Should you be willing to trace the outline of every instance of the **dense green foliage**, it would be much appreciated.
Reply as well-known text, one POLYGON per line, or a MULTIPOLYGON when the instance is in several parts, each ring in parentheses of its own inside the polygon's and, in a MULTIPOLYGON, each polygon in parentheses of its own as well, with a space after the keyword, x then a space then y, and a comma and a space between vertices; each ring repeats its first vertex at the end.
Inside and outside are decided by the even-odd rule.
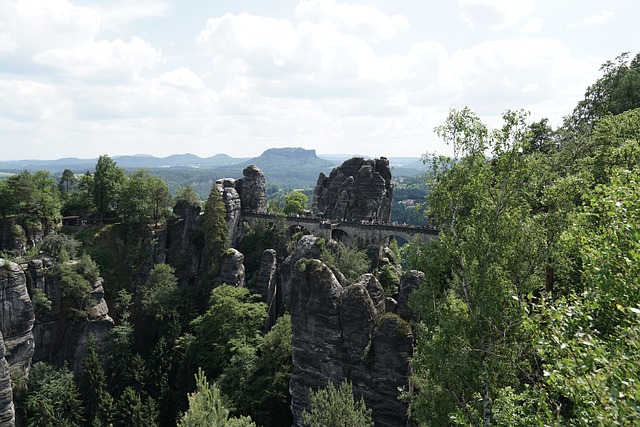
POLYGON ((211 294, 210 307, 207 312, 193 321, 195 339, 192 345, 193 356, 197 366, 201 367, 208 375, 214 378, 220 375, 231 360, 234 350, 239 345, 246 344, 254 344, 257 337, 256 331, 260 330, 266 319, 266 307, 264 303, 259 302, 255 295, 251 295, 247 289, 223 285, 214 289, 211 294))
POLYGON ((119 193, 124 180, 124 171, 117 167, 116 163, 107 155, 102 155, 98 158, 93 179, 93 191, 92 189, 93 200, 101 221, 103 221, 106 216, 117 208, 118 198, 119 193))
POLYGON ((297 214, 301 214, 308 210, 307 203, 308 205, 308 197, 303 193, 296 190, 292 190, 285 198, 283 211, 286 215, 297 214))
POLYGON ((349 282, 356 280, 361 275, 367 272, 370 266, 370 262, 365 252, 355 247, 347 246, 340 242, 333 248, 324 248, 321 254, 321 259, 325 264, 331 268, 335 268, 341 272, 349 282))
POLYGON ((426 282, 413 296, 413 305, 421 314, 417 351, 413 363, 417 393, 412 403, 415 419, 430 425, 633 425, 637 422, 640 377, 636 368, 640 303, 637 280, 639 203, 637 185, 640 169, 640 113, 634 100, 637 60, 627 65, 624 56, 604 66, 605 75, 590 90, 563 127, 553 132, 544 121, 527 125, 523 114, 506 112, 503 128, 490 132, 470 110, 452 111, 445 124, 436 129, 441 137, 454 145, 454 159, 436 158, 432 163, 427 212, 440 228, 440 238, 426 246, 412 244, 403 250, 408 264, 426 271, 426 282))
POLYGON ((219 389, 215 384, 211 385, 208 383, 206 377, 200 369, 196 377, 196 391, 189 396, 189 409, 178 421, 178 427, 200 427, 204 426, 217 427, 255 427, 255 424, 248 417, 233 418, 229 418, 229 411, 224 405, 219 389))
POLYGON ((58 370, 42 361, 32 366, 28 380, 28 389, 24 408, 26 412, 29 427, 81 427, 83 423, 83 408, 79 392, 72 373, 66 368, 58 370))
POLYGON ((371 410, 366 407, 362 399, 356 401, 353 396, 351 384, 346 382, 342 383, 337 390, 331 381, 326 388, 315 391, 310 391, 309 400, 309 407, 302 413, 302 420, 311 427, 371 427, 374 425, 371 417, 371 410))
MULTIPOLYGON (((440 239, 408 244, 375 271, 388 296, 396 295, 399 279, 396 263, 425 272, 425 279, 410 300, 418 319, 413 326, 416 338, 411 391, 404 396, 411 401, 412 422, 420 425, 579 426, 637 425, 640 414, 640 225, 640 149, 639 56, 629 62, 624 54, 603 66, 603 74, 560 128, 552 129, 547 118, 531 123, 525 112, 506 111, 499 129, 489 129, 471 109, 452 110, 436 133, 453 147, 453 158, 425 156, 429 163, 426 186, 422 178, 404 179, 395 188, 395 199, 409 201, 395 220, 436 225, 440 239)), ((192 236, 157 227, 180 224, 181 219, 168 213, 169 186, 144 169, 127 174, 107 156, 101 156, 94 172, 77 175, 68 169, 55 177, 47 172, 21 172, 0 181, 0 215, 5 228, 0 242, 7 253, 33 256, 40 251, 52 258, 51 277, 59 285, 62 319, 74 328, 86 321, 95 285, 102 283, 115 325, 99 347, 90 335, 77 379, 66 367, 59 369, 40 363, 34 365, 21 394, 17 386, 16 408, 30 426, 172 426, 176 425, 273 426, 291 426, 289 384, 292 368, 292 317, 282 315, 271 330, 265 331, 266 307, 249 289, 213 285, 229 242, 224 203, 210 176, 198 175, 198 187, 184 187, 175 198, 179 210, 199 202, 201 189, 211 190, 192 236), (50 233, 38 246, 36 234, 52 232, 62 215, 79 215, 87 224, 62 227, 62 233, 50 233), (189 255, 172 253, 180 237, 187 241, 189 255), (170 244, 157 251, 163 236, 170 244)), ((354 398, 349 384, 313 391, 303 418, 308 425, 344 426, 372 425, 371 411, 354 398)), ((305 230, 287 230, 278 223, 245 232, 241 245, 250 284, 255 282, 263 250, 274 247, 279 261, 290 254, 286 239, 296 240, 305 230)), ((326 243, 321 259, 351 282, 370 269, 371 263, 362 249, 326 243)), ((303 191, 289 192, 270 186, 271 209, 303 213, 309 200, 303 191)), ((43 290, 35 286, 31 295, 37 318, 50 315, 54 306, 43 290)))
POLYGON ((84 417, 88 425, 97 426, 95 425, 107 426, 111 419, 113 407, 113 399, 107 389, 106 375, 104 371, 94 335, 90 333, 86 346, 86 354, 82 366, 82 373, 80 385, 81 397, 84 403, 85 412, 84 417))
POLYGON ((226 209, 220 193, 215 185, 212 187, 204 206, 204 212, 201 218, 202 226, 202 245, 204 253, 204 257, 208 263, 206 267, 207 272, 213 277, 218 274, 220 266, 218 262, 226 248, 228 244, 228 231, 226 221, 226 209))

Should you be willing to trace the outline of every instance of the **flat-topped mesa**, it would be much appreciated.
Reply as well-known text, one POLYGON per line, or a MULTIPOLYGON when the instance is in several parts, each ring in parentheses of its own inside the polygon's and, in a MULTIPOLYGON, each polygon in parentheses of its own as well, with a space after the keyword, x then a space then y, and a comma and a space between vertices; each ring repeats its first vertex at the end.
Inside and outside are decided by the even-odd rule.
POLYGON ((388 159, 384 158, 366 160, 361 157, 355 157, 346 161, 340 166, 334 168, 328 177, 324 173, 320 173, 314 192, 312 208, 314 215, 324 217, 330 220, 335 220, 351 222, 359 222, 364 221, 381 224, 388 223, 390 219, 393 188, 392 177, 388 159))

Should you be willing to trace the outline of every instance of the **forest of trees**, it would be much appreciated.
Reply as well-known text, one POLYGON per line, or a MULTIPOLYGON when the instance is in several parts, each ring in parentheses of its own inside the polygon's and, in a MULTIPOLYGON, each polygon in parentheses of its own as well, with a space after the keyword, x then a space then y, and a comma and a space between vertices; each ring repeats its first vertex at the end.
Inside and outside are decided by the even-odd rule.
MULTIPOLYGON (((431 168, 422 182, 407 181, 403 195, 419 201, 421 220, 439 229, 439 238, 425 243, 413 241, 398 251, 404 268, 425 271, 425 279, 410 301, 420 320, 413 325, 416 337, 411 393, 406 392, 415 424, 429 426, 587 426, 636 425, 640 423, 640 181, 640 57, 624 54, 602 66, 602 76, 586 90, 585 97, 555 130, 546 118, 532 123, 527 112, 506 110, 501 128, 490 130, 470 108, 452 110, 444 123, 436 128, 437 135, 453 147, 453 156, 424 156, 431 168)), ((58 178, 47 172, 23 172, 0 181, 0 217, 12 236, 2 236, 5 259, 45 252, 57 263, 52 273, 62 282, 69 319, 83 318, 91 283, 101 274, 115 326, 108 335, 107 354, 101 354, 94 339, 90 338, 80 374, 41 362, 35 364, 25 384, 18 384, 14 392, 17 411, 28 426, 290 426, 291 318, 285 313, 269 331, 264 329, 267 311, 249 280, 249 289, 212 284, 228 246, 224 204, 215 186, 204 203, 194 242, 203 255, 201 274, 196 283, 180 272, 185 266, 148 262, 133 245, 136 238, 178 220, 169 208, 200 203, 192 187, 183 188, 172 198, 167 183, 144 170, 126 173, 107 155, 99 157, 94 171, 78 175, 67 169, 58 178), (39 227, 49 236, 22 255, 6 244, 39 227), (57 227, 62 217, 91 218, 90 232, 57 227), (109 251, 107 233, 117 233, 126 250, 117 257, 109 251)), ((343 382, 312 393, 302 420, 311 426, 372 426, 371 411, 351 393, 350 384, 343 382)), ((323 253, 322 261, 340 269, 350 281, 368 268, 365 252, 341 246, 337 253, 323 253)), ((277 244, 284 234, 272 229, 253 231, 245 237, 245 263, 249 272, 258 268, 261 251, 277 244)), ((303 213, 308 207, 308 196, 294 190, 270 206, 286 213, 303 213)), ((376 272, 389 296, 397 285, 397 276, 388 268, 376 272)), ((36 312, 51 309, 46 296, 33 295, 36 312)))

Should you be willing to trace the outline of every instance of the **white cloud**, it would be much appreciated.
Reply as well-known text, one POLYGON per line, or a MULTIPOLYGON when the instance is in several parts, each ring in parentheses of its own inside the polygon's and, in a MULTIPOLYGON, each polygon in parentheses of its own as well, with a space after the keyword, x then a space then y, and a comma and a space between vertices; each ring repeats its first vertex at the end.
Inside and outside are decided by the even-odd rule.
POLYGON ((60 71, 63 75, 86 80, 99 80, 103 83, 114 81, 129 80, 139 76, 140 72, 157 64, 161 58, 161 53, 155 49, 147 42, 135 36, 129 43, 117 38, 114 42, 102 40, 88 42, 73 49, 53 49, 34 55, 33 61, 60 71))
POLYGON ((191 70, 185 67, 179 67, 179 68, 172 70, 161 75, 157 80, 159 82, 175 88, 189 92, 198 92, 204 89, 204 84, 201 78, 191 70))
POLYGON ((16 42, 10 34, 0 33, 0 52, 14 53, 17 48, 19 47, 19 43, 16 42))
POLYGON ((535 2, 528 0, 459 0, 460 12, 460 19, 473 28, 485 28, 496 31, 516 26, 527 16, 531 14, 536 8, 535 2))
POLYGON ((300 20, 318 24, 331 24, 340 32, 348 34, 370 41, 378 41, 393 38, 399 30, 407 29, 410 25, 406 16, 402 15, 389 16, 374 7, 366 5, 343 3, 338 3, 333 0, 303 0, 296 7, 296 15, 300 20))
POLYGON ((23 50, 31 53, 61 47, 70 47, 80 45, 94 38, 100 30, 100 18, 96 12, 89 8, 76 6, 65 0, 8 0, 1 3, 0 8, 0 27, 4 27, 13 40, 23 50))
POLYGON ((533 19, 528 19, 520 29, 521 32, 526 33, 536 33, 541 31, 543 26, 542 21, 541 19, 537 18, 531 18, 533 19))
POLYGON ((566 28, 572 29, 586 27, 601 24, 607 21, 614 16, 614 12, 607 10, 592 16, 580 21, 568 24, 566 28))
POLYGON ((153 18, 165 16, 170 12, 170 6, 166 1, 152 0, 111 0, 94 6, 94 10, 98 12, 102 20, 103 27, 113 30, 118 30, 123 26, 142 19, 153 18))
POLYGON ((0 117, 8 117, 20 121, 25 121, 29 122, 42 120, 46 121, 53 120, 57 120, 70 117, 72 113, 72 104, 65 98, 60 95, 58 91, 53 86, 30 80, 6 80, 0 80, 0 117))

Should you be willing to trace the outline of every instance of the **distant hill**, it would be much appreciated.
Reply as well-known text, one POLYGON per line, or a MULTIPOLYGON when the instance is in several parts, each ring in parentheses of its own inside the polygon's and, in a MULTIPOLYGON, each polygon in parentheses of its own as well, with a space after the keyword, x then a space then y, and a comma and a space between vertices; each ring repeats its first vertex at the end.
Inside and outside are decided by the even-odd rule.
MULTIPOLYGON (((162 158, 144 154, 137 155, 111 156, 119 167, 126 169, 146 169, 167 167, 211 169, 222 166, 241 163, 248 158, 234 158, 224 154, 219 154, 206 158, 187 153, 188 154, 177 154, 162 158)), ((35 171, 40 170, 47 170, 55 174, 60 173, 67 168, 77 173, 94 170, 97 159, 62 158, 55 160, 37 160, 33 159, 13 161, 0 161, 0 171, 9 172, 19 172, 25 170, 35 171)))
POLYGON ((320 172, 329 173, 336 164, 331 161, 319 158, 314 150, 308 150, 301 148, 273 148, 265 151, 258 157, 247 160, 236 165, 217 168, 214 172, 223 174, 230 177, 242 177, 242 169, 251 164, 257 165, 265 174, 267 185, 275 185, 281 188, 309 188, 315 186, 320 172))
MULTIPOLYGON (((224 154, 219 154, 205 158, 189 153, 172 155, 167 157, 160 158, 145 154, 120 156, 111 156, 117 165, 126 170, 147 169, 153 174, 165 180, 173 191, 191 184, 200 195, 206 198, 214 181, 221 178, 242 178, 242 169, 251 164, 256 164, 265 174, 267 184, 286 189, 297 188, 314 188, 320 172, 330 173, 332 168, 341 164, 354 155, 340 154, 317 156, 316 151, 299 148, 273 148, 265 151, 259 156, 254 158, 234 158, 224 154)), ((55 160, 34 160, 0 161, 0 178, 7 173, 14 173, 26 170, 34 171, 47 170, 57 177, 67 168, 78 174, 94 170, 97 159, 64 158, 55 160)), ((397 177, 423 174, 426 168, 417 158, 405 157, 389 158, 393 175, 397 177)), ((369 156, 361 155, 357 157, 372 158, 369 156)))

